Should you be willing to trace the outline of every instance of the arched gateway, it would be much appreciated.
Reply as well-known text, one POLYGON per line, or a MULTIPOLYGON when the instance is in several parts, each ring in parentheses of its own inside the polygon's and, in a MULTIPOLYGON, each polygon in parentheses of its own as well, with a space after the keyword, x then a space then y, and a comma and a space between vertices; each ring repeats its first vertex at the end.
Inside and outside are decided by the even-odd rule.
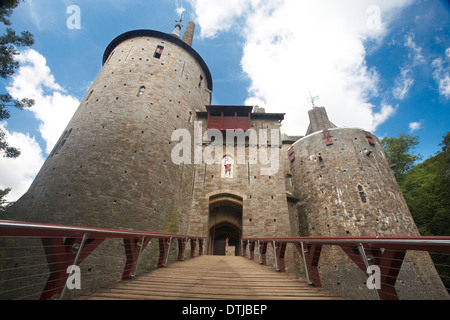
POLYGON ((240 251, 240 240, 242 232, 242 216, 243 198, 232 194, 225 193, 216 195, 210 197, 209 202, 209 254, 214 255, 238 255, 240 251))

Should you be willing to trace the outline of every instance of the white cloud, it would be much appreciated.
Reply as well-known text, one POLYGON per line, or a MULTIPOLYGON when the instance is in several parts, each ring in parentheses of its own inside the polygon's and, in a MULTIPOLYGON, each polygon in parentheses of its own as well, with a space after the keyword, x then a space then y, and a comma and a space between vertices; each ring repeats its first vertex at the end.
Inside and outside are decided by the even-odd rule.
POLYGON ((45 160, 42 154, 42 151, 39 145, 35 140, 27 134, 15 132, 10 133, 6 128, 6 123, 0 123, 0 127, 6 132, 6 139, 10 145, 20 149, 21 155, 15 159, 0 157, 0 189, 11 188, 11 192, 6 197, 7 201, 16 201, 21 195, 25 193, 31 184, 35 176, 41 167, 45 160))
POLYGON ((422 128, 422 121, 418 121, 420 122, 413 122, 409 123, 410 132, 412 133, 414 131, 418 130, 422 128))
POLYGON ((433 72, 433 76, 438 85, 439 93, 446 98, 450 98, 450 63, 449 65, 450 57, 450 48, 447 48, 445 52, 445 60, 441 58, 437 58, 432 62, 432 66, 434 70, 433 72))
POLYGON ((450 98, 450 76, 448 73, 444 75, 443 78, 439 79, 439 90, 440 94, 445 96, 446 98, 450 98))
POLYGON ((181 16, 182 13, 185 12, 185 9, 183 5, 178 3, 180 2, 177 0, 176 1, 176 10, 175 10, 178 16, 181 16))
POLYGON ((384 104, 382 104, 380 112, 376 113, 373 114, 373 125, 375 128, 379 125, 383 123, 395 113, 397 109, 397 107, 393 107, 392 105, 384 104))
MULTIPOLYGON (((11 85, 6 89, 15 99, 30 98, 35 100, 35 105, 25 112, 32 112, 36 119, 40 121, 39 131, 46 144, 44 153, 48 154, 54 146, 73 115, 79 104, 77 99, 65 93, 64 89, 56 82, 43 56, 35 50, 26 50, 16 57, 21 66, 14 76, 11 85)), ((11 132, 7 131, 4 122, 2 126, 7 134, 7 140, 10 145, 20 149, 21 155, 15 159, 0 158, 0 188, 13 188, 8 197, 9 202, 17 200, 28 188, 41 167, 45 159, 43 151, 34 138, 27 133, 11 132)), ((24 128, 25 132, 29 128, 24 128)))
POLYGON ((258 0, 254 1, 250 0, 225 0, 227 1, 219 0, 188 0, 195 10, 195 13, 197 22, 201 27, 201 37, 213 37, 222 31, 227 31, 236 23, 236 18, 240 17, 248 11, 252 2, 258 2, 258 0))
POLYGON ((396 79, 395 82, 395 86, 392 91, 394 98, 398 99, 399 100, 403 100, 407 95, 410 89, 413 85, 414 84, 414 80, 411 74, 411 69, 407 68, 402 68, 400 74, 396 79))
POLYGON ((78 99, 69 95, 65 94, 65 90, 55 81, 50 69, 47 65, 46 60, 41 54, 34 50, 26 50, 20 54, 17 58, 21 65, 20 70, 14 75, 12 85, 6 89, 15 99, 29 98, 33 99, 37 102, 30 110, 41 123, 38 129, 46 143, 45 152, 48 154, 56 143, 79 104, 78 99))
POLYGON ((367 40, 380 41, 386 33, 390 22, 395 16, 396 10, 412 2, 408 0, 374 1, 364 0, 337 1, 333 0, 313 1, 283 0, 245 0, 233 1, 211 0, 189 0, 196 12, 197 20, 203 37, 213 37, 222 31, 237 29, 244 39, 243 56, 241 61, 242 69, 252 81, 245 104, 262 106, 269 112, 285 112, 289 115, 283 123, 283 130, 289 134, 305 134, 308 124, 307 110, 311 107, 306 102, 310 91, 315 95, 319 95, 320 99, 317 104, 326 106, 331 120, 338 126, 358 126, 372 131, 395 111, 394 107, 382 106, 377 107, 369 103, 371 97, 377 97, 379 77, 376 70, 368 68, 365 61, 366 53, 364 45, 367 40))
POLYGON ((422 49, 421 47, 417 45, 413 39, 415 35, 410 34, 406 36, 406 39, 404 45, 410 49, 411 51, 410 57, 412 58, 414 64, 417 65, 425 62, 426 61, 424 55, 423 57, 422 49))

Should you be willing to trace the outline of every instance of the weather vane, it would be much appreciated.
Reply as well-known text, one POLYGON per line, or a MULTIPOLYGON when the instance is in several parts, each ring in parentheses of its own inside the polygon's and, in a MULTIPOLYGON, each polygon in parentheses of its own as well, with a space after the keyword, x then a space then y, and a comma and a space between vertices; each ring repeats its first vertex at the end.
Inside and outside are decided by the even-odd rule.
POLYGON ((180 25, 178 26, 183 27, 181 24, 183 16, 185 11, 183 10, 181 13, 181 15, 179 21, 176 20, 175 22, 177 22, 177 25, 180 25))
POLYGON ((311 93, 311 91, 309 92, 310 94, 310 98, 306 100, 308 100, 312 105, 314 109, 316 106, 314 102, 317 100, 319 100, 319 96, 315 96, 313 97, 311 93))

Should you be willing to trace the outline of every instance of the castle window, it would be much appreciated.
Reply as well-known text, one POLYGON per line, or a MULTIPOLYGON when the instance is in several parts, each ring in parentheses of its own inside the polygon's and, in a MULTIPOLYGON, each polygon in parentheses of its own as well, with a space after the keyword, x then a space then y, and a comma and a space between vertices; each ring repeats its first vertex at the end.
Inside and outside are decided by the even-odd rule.
POLYGON ((221 163, 221 177, 224 178, 233 178, 234 165, 234 161, 232 157, 228 155, 225 155, 222 160, 221 163))
POLYGON ((324 131, 323 134, 323 138, 325 142, 326 145, 328 146, 333 144, 332 135, 331 137, 331 132, 329 131, 324 131))
POLYGON ((62 137, 61 137, 59 141, 50 155, 50 157, 55 156, 53 155, 59 154, 63 146, 65 145, 66 141, 71 133, 72 131, 72 127, 70 130, 66 131, 65 132, 62 137))
POLYGON ((199 84, 198 86, 200 89, 203 79, 202 75, 200 75, 199 84))
POLYGON ((164 48, 163 46, 159 45, 158 45, 156 49, 154 54, 154 58, 158 58, 158 60, 161 56, 163 52, 164 48))
POLYGON ((360 185, 358 185, 358 189, 360 198, 362 202, 363 203, 367 203, 367 201, 365 193, 363 187, 360 185))
POLYGON ((88 95, 86 99, 86 101, 88 101, 93 93, 94 90, 91 90, 88 95))
POLYGON ((364 131, 366 137, 370 145, 374 146, 375 144, 375 143, 370 132, 364 131))
POLYGON ((146 87, 145 89, 145 86, 141 86, 138 92, 137 96, 139 97, 143 95, 145 91, 146 87))

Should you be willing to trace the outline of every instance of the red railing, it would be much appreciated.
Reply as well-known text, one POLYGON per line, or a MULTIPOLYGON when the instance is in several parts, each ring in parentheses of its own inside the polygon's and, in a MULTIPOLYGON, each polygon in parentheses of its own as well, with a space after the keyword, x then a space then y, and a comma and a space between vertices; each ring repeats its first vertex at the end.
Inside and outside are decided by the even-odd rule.
MULTIPOLYGON (((184 260, 186 245, 190 240, 190 258, 194 257, 198 243, 198 255, 203 255, 204 238, 193 236, 163 233, 82 227, 11 221, 0 220, 0 237, 29 238, 40 238, 50 271, 50 275, 40 296, 43 301, 58 295, 62 298, 66 289, 66 282, 68 277, 67 270, 68 266, 79 265, 106 239, 123 239, 125 250, 126 261, 122 275, 122 280, 127 280, 133 277, 136 273, 139 260, 143 251, 154 238, 159 241, 159 258, 156 266, 160 268, 166 266, 171 245, 176 242, 178 246, 177 261, 184 260)), ((8 259, 3 253, 2 259, 8 259)))
POLYGON ((292 244, 298 251, 303 260, 306 277, 309 284, 316 287, 322 287, 319 271, 319 261, 323 246, 339 246, 365 274, 371 264, 380 268, 380 289, 375 290, 378 298, 384 300, 397 300, 398 296, 394 287, 404 259, 406 251, 410 250, 444 254, 450 254, 450 237, 383 237, 314 237, 292 238, 245 238, 241 239, 242 256, 248 256, 250 260, 255 260, 255 249, 258 248, 260 264, 266 265, 266 256, 269 243, 273 249, 276 269, 281 272, 285 272, 285 256, 287 244, 292 244), (247 246, 249 250, 247 254, 247 246))

